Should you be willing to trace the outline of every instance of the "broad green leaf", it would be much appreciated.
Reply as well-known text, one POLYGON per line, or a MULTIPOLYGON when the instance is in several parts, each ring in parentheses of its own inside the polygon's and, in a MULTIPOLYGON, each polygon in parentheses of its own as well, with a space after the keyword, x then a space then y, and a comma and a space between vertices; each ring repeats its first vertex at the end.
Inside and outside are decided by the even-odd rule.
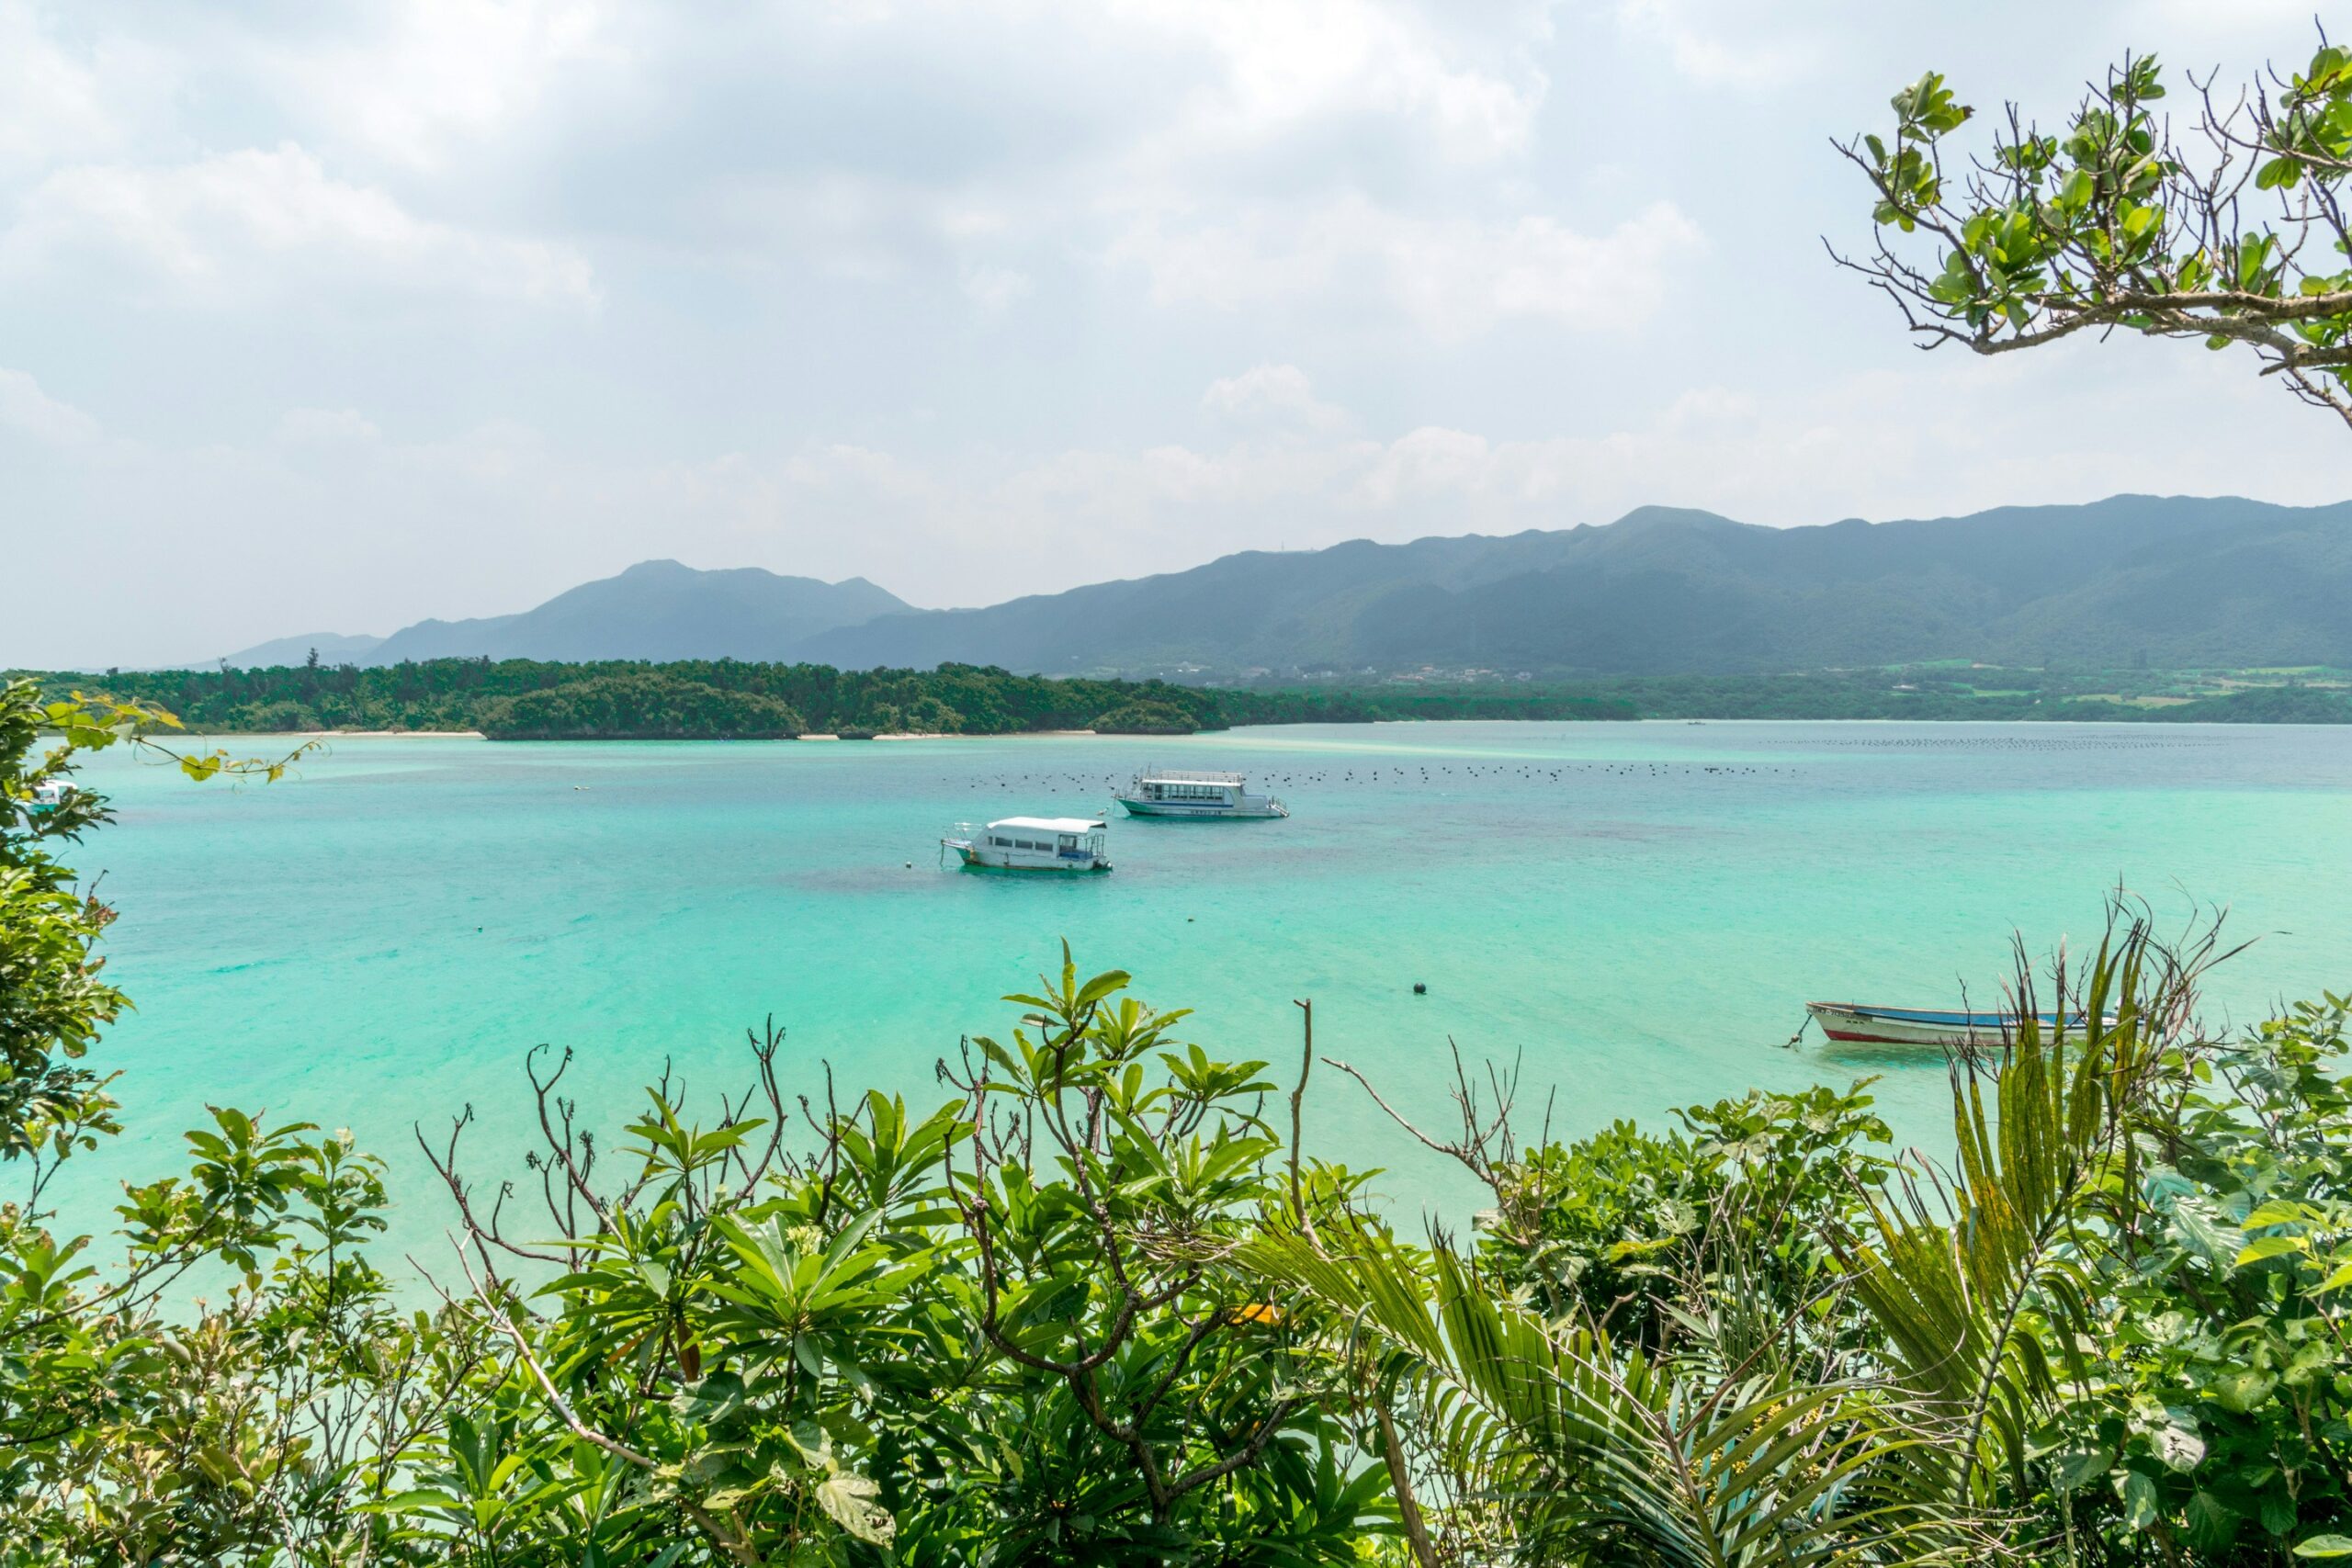
POLYGON ((888 1549, 895 1536, 896 1522, 891 1514, 875 1500, 878 1488, 872 1479, 854 1474, 835 1474, 815 1487, 817 1499, 827 1514, 849 1534, 870 1544, 888 1549))
POLYGON ((2186 1472, 2193 1470, 2203 1461, 2207 1445, 2197 1430, 2193 1418, 2177 1411, 2167 1423, 2151 1433, 2151 1443, 2157 1457, 2177 1472, 2186 1472))

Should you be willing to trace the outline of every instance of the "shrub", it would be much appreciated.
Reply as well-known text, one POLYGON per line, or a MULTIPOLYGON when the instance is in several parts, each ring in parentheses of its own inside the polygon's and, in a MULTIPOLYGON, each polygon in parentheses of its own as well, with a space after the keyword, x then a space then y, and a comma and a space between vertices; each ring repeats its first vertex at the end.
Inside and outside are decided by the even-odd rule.
POLYGON ((492 708, 483 720, 484 734, 498 739, 793 738, 806 728, 799 715, 778 699, 756 693, 730 691, 654 672, 594 677, 515 696, 492 708))
POLYGON ((1193 733, 1199 727, 1191 716, 1170 704, 1138 699, 1120 705, 1096 717, 1090 727, 1100 734, 1180 735, 1193 733))

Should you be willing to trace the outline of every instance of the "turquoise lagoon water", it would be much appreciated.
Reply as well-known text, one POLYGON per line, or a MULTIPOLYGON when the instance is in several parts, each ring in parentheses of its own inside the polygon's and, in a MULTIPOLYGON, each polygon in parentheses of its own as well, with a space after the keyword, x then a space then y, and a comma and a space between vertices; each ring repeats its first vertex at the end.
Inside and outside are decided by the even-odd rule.
MULTIPOLYGON (((2279 998, 2352 985, 2352 728, 1763 724, 1458 724, 1250 729, 1174 741, 1049 737, 892 743, 495 744, 456 739, 344 739, 277 786, 202 787, 109 755, 89 771, 120 815, 80 856, 123 913, 108 949, 136 1008, 104 1044, 132 1132, 80 1166, 67 1208, 92 1215, 121 1178, 160 1173, 208 1101, 349 1127, 394 1163, 396 1247, 429 1245, 447 1218, 412 1141, 470 1103, 475 1170, 519 1176, 527 1108, 522 1054, 542 1041, 577 1051, 567 1089, 615 1126, 666 1064, 704 1096, 749 1081, 743 1031, 771 1014, 787 1028, 790 1086, 816 1091, 829 1060, 839 1082, 943 1099, 933 1067, 965 1034, 1010 1029, 1003 992, 1023 988, 1069 939, 1083 968, 1127 967, 1147 1000, 1197 1009, 1186 1030, 1216 1051, 1296 1067, 1298 997, 1315 999, 1318 1048, 1364 1069, 1392 1103, 1442 1127, 1453 1040, 1468 1059, 1522 1063, 1522 1122, 1570 1134, 1744 1089, 1883 1075, 1878 1092, 1902 1134, 1934 1147, 1949 1137, 1939 1063, 1785 1042, 1813 996, 1936 1006, 1995 990, 2013 931, 2038 950, 2098 935, 2104 891, 2120 884, 2180 919, 2196 900, 2231 905, 2233 930, 2262 940, 2216 977, 2213 1015, 2251 1020, 2279 998), (1243 769, 1291 803, 1290 820, 1251 824, 1114 821, 1112 875, 1044 880, 943 869, 936 838, 956 820, 1102 810, 1110 785, 1143 762, 1243 769)), ((1390 1170, 1381 1188, 1396 1209, 1467 1217, 1467 1183, 1392 1130, 1354 1084, 1319 1070, 1306 1114, 1313 1150, 1390 1170)))

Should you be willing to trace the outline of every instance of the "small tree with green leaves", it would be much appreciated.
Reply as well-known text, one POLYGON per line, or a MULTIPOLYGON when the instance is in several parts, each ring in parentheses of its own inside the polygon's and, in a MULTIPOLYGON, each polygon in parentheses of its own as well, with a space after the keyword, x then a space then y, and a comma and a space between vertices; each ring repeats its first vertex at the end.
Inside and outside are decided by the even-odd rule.
POLYGON ((1837 145, 1874 187, 1875 245, 1867 256, 1837 258, 1894 300, 1925 348, 1957 343, 1986 355, 2030 348, 2085 333, 2121 331, 2252 349, 2267 376, 2352 424, 2352 237, 2343 203, 2352 172, 2352 51, 2324 41, 2303 70, 2256 81, 2233 96, 2219 94, 2213 78, 2196 83, 2194 130, 2177 137, 2156 58, 2131 57, 2088 91, 2060 131, 2043 131, 2011 107, 1984 149, 1962 152, 1957 139, 1977 117, 1938 73, 1928 73, 1893 96, 1894 127, 1837 145))
POLYGON ((690 1541, 684 1561, 960 1563, 1351 1562, 1388 1528, 1389 1473, 1361 1462, 1324 1317, 1272 1299, 1238 1253, 1272 1219, 1337 1208, 1363 1178, 1306 1165, 1293 1185, 1263 1111, 1263 1062, 1224 1062, 1173 1034, 1184 1013, 1144 1007, 1118 971, 1082 979, 1066 955, 1005 1042, 979 1038, 941 1072, 960 1095, 923 1117, 873 1091, 847 1109, 791 1102, 776 1077, 780 1031, 753 1037, 756 1087, 698 1125, 665 1081, 616 1153, 603 1153, 560 1088, 569 1058, 531 1066, 545 1141, 528 1162, 537 1223, 503 1212, 512 1190, 481 1190, 459 1169, 463 1115, 430 1155, 458 1209, 462 1248, 452 1305, 498 1336, 506 1370, 495 1416, 450 1427, 428 1481, 390 1499, 406 1538, 457 1551, 496 1522, 501 1560, 650 1561, 670 1541, 690 1541))
POLYGON ((58 856, 108 818, 105 800, 72 783, 82 754, 126 743, 198 780, 225 775, 277 779, 292 760, 238 761, 222 753, 179 750, 155 738, 177 727, 163 709, 79 698, 50 703, 28 682, 0 685, 0 1162, 22 1173, 17 1196, 0 1204, 0 1552, 6 1564, 155 1561, 334 1561, 387 1533, 365 1510, 401 1455, 476 1363, 433 1320, 402 1316, 363 1252, 387 1202, 379 1167, 349 1139, 215 1107, 209 1125, 189 1133, 186 1173, 124 1187, 112 1241, 57 1233, 46 1196, 60 1168, 119 1130, 107 1076, 82 1065, 97 1034, 128 1004, 104 976, 98 943, 113 914, 58 856), (199 1278, 214 1300, 187 1307, 173 1292, 199 1278))

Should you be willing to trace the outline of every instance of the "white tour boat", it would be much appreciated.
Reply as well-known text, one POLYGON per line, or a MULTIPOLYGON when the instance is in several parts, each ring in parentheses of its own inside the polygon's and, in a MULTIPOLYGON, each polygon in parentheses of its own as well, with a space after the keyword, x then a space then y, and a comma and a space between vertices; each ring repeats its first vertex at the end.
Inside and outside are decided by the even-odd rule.
POLYGON ((1277 798, 1247 793, 1244 776, 1240 773, 1148 768, 1135 775, 1125 791, 1114 796, 1129 815, 1142 817, 1260 818, 1286 818, 1289 811, 1277 798))
POLYGON ((1053 872, 1107 872, 1112 869, 1105 851, 1107 823, 1100 818, 1049 818, 1019 817, 992 821, 978 829, 965 828, 963 836, 943 838, 942 845, 956 852, 965 866, 983 869, 1053 872))
POLYGON ((62 781, 49 780, 36 784, 32 793, 30 806, 33 812, 45 814, 59 809, 66 804, 72 793, 73 786, 62 781))

